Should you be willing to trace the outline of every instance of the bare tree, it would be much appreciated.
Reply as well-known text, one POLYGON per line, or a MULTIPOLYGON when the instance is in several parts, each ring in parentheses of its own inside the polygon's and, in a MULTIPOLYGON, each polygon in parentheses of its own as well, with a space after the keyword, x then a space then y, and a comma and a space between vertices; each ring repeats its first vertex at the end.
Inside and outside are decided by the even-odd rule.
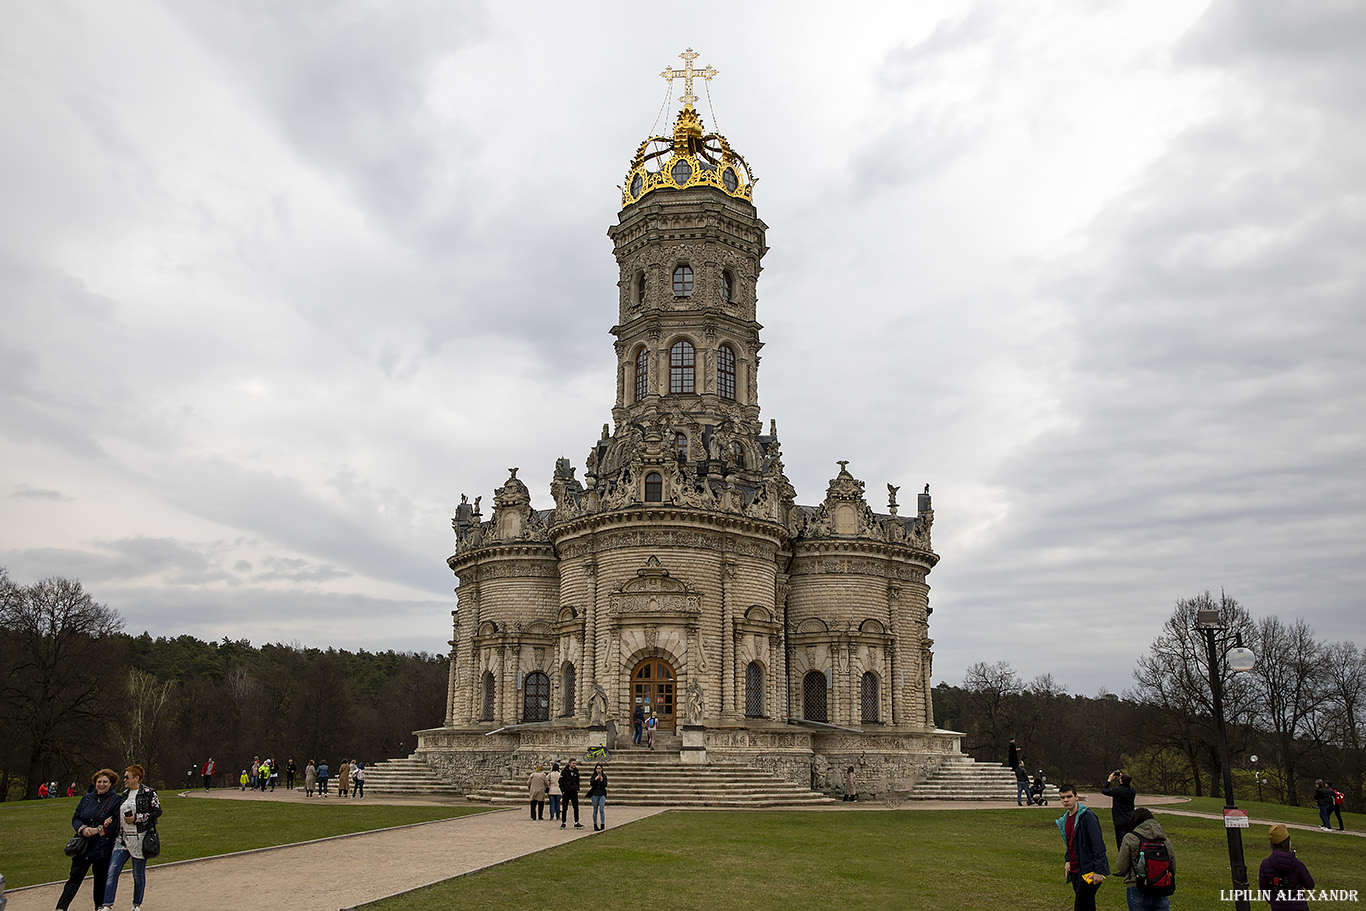
POLYGON ((1257 720, 1270 735, 1283 780, 1281 801, 1293 805, 1298 805, 1297 771, 1304 753, 1319 746, 1313 715, 1324 705, 1327 694, 1323 660, 1324 646, 1307 622, 1301 618, 1288 625, 1273 615, 1259 622, 1256 650, 1257 657, 1253 675, 1258 685, 1260 699, 1257 720))
POLYGON ((1006 743, 1013 734, 1006 733, 1010 723, 1010 700, 1025 691, 1018 675, 1006 661, 992 663, 978 662, 968 667, 964 680, 964 688, 968 693, 968 706, 976 722, 979 740, 968 748, 970 752, 998 750, 1003 760, 1006 743))
POLYGON ((6 639, 5 652, 11 663, 0 690, 0 696, 27 748, 26 796, 36 796, 40 777, 46 777, 48 761, 56 754, 79 748, 79 738, 90 735, 110 694, 105 689, 111 639, 123 626, 119 613, 94 601, 77 580, 50 578, 26 587, 9 586, 0 605, 0 634, 6 639))
POLYGON ((1325 648, 1323 663, 1327 690, 1327 739, 1341 750, 1340 772, 1335 779, 1341 783, 1350 807, 1359 811, 1363 808, 1362 779, 1366 769, 1366 731, 1362 731, 1366 708, 1366 650, 1359 649, 1355 643, 1343 641, 1325 648))
POLYGON ((127 763, 138 762, 145 765, 150 775, 154 767, 154 760, 170 720, 169 706, 171 702, 174 681, 160 681, 156 676, 136 668, 130 668, 125 689, 127 702, 114 729, 115 738, 127 763))
MULTIPOLYGON (((1189 763, 1197 797, 1202 795, 1202 769, 1208 771, 1212 796, 1221 796, 1221 759, 1217 747, 1207 651, 1203 637, 1196 628, 1197 613, 1202 610, 1217 610, 1229 631, 1251 641, 1256 628, 1246 609, 1223 592, 1217 600, 1207 591, 1194 597, 1178 600, 1172 614, 1134 671, 1135 686, 1128 694, 1131 699, 1156 707, 1162 720, 1161 729, 1152 732, 1155 743, 1182 751, 1189 763)), ((1230 737, 1235 737, 1239 726, 1251 721, 1257 692, 1245 675, 1233 673, 1222 660, 1218 670, 1223 688, 1225 717, 1231 724, 1230 737)))

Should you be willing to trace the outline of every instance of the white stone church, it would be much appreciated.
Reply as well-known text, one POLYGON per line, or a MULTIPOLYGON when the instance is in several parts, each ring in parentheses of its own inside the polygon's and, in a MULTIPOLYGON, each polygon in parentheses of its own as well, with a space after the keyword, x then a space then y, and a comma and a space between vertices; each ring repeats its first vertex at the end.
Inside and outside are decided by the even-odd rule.
POLYGON ((803 786, 823 787, 855 764, 873 789, 911 785, 960 748, 958 734, 934 729, 928 575, 939 559, 930 543, 934 516, 927 484, 909 515, 900 515, 893 487, 884 511, 875 511, 845 461, 816 505, 800 505, 786 475, 775 422, 762 420, 759 401, 760 329, 755 304, 767 229, 753 205, 753 174, 725 137, 707 132, 692 102, 691 81, 716 72, 694 69, 688 52, 685 70, 665 70, 688 87, 672 133, 641 142, 626 176, 618 221, 608 229, 619 268, 614 350, 618 371, 611 421, 590 445, 580 477, 568 458, 543 468, 555 508, 538 511, 517 468, 493 494, 491 507, 462 500, 453 521, 457 549, 447 562, 459 581, 452 633, 447 707, 443 726, 419 732, 418 756, 449 782, 471 790, 508 775, 511 766, 579 754, 592 744, 627 744, 634 708, 652 712, 682 762, 735 762, 760 767, 803 786))

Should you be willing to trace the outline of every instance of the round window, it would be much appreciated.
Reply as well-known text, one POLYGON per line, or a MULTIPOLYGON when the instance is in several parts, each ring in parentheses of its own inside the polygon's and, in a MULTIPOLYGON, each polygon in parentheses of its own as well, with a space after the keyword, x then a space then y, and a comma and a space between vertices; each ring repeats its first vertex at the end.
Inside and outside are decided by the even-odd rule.
POLYGON ((633 197, 638 197, 640 194, 643 187, 643 180, 640 174, 636 174, 633 179, 630 186, 630 192, 633 197))
POLYGON ((684 186, 692 176, 692 167, 685 161, 679 160, 673 167, 671 173, 673 179, 676 185, 680 187, 684 186))
POLYGON ((738 189, 738 178, 733 168, 727 167, 722 174, 722 181, 727 191, 733 193, 738 189))

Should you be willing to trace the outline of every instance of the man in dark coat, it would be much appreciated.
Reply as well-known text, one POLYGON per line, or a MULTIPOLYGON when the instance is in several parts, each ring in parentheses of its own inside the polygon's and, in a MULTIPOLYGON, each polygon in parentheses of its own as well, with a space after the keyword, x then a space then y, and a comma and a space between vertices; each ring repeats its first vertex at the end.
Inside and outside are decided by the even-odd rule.
POLYGON ((1110 871, 1103 836, 1097 817, 1078 801, 1075 785, 1065 784, 1059 787, 1059 795, 1066 813, 1055 822, 1066 843, 1065 864, 1066 879, 1074 888, 1074 911, 1095 911, 1096 892, 1110 871))
POLYGON ((1008 752, 1007 765, 1013 770, 1020 765, 1019 752, 1014 738, 1011 738, 1008 745, 1008 752))
POLYGON ((561 809, 561 828, 566 828, 567 814, 568 807, 572 804, 575 828, 582 828, 579 818, 578 794, 580 789, 580 774, 577 764, 577 760, 571 758, 567 766, 561 773, 559 781, 561 793, 563 798, 561 809))
POLYGON ((1112 820, 1116 837, 1116 844, 1120 844, 1130 828, 1130 821, 1135 808, 1136 790, 1131 784, 1132 777, 1117 770, 1111 773, 1101 791, 1103 795, 1110 797, 1112 801, 1112 820))
POLYGON ((1331 831, 1331 817, 1335 792, 1326 786, 1324 780, 1315 780, 1315 787, 1314 798, 1317 805, 1321 821, 1321 828, 1331 831))

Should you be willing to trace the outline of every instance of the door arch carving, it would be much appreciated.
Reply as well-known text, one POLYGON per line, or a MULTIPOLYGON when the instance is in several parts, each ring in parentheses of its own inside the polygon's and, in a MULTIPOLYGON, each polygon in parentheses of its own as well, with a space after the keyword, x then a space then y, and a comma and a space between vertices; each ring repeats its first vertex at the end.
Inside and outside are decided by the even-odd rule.
POLYGON ((648 657, 636 664, 631 673, 631 713, 637 705, 643 706, 647 719, 653 710, 658 721, 658 731, 673 733, 676 729, 676 715, 677 675, 672 665, 662 658, 648 657))

